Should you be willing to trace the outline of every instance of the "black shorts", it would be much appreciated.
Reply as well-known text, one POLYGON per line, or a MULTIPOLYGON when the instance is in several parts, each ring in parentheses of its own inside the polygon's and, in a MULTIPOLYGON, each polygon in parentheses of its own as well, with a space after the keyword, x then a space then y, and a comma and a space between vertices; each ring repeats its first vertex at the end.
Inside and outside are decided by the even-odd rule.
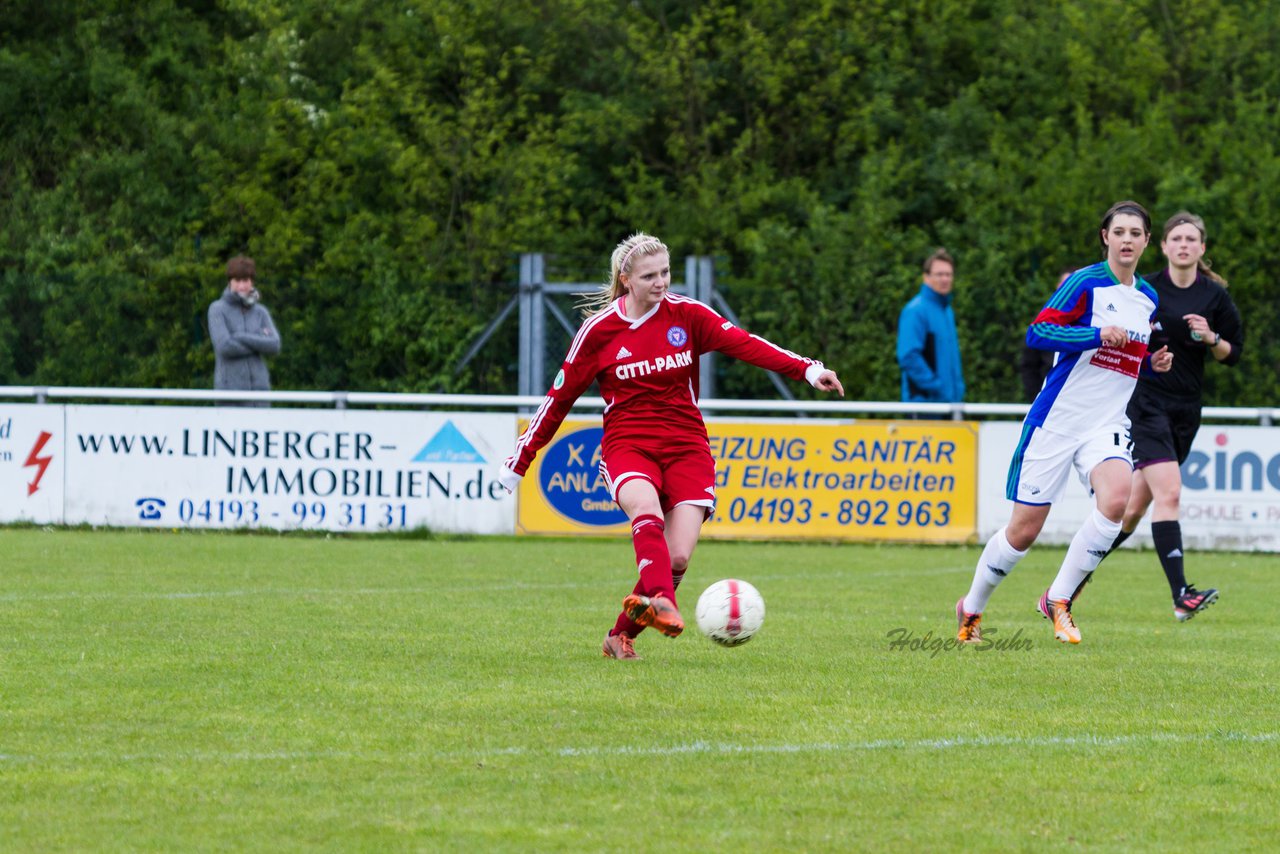
POLYGON ((1136 387, 1127 408, 1127 414, 1131 421, 1132 452, 1135 470, 1157 462, 1176 461, 1180 466, 1187 458, 1201 422, 1201 400, 1171 397, 1151 390, 1140 382, 1136 387))

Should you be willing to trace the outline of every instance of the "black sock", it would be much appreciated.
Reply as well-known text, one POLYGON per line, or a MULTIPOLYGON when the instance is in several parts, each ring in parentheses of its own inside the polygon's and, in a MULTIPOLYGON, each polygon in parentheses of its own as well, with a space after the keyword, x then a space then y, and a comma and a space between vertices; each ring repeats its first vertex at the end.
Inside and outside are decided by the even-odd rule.
POLYGON ((1152 522, 1152 533, 1154 545, 1175 600, 1186 585, 1184 572, 1181 530, 1179 521, 1152 522))
POLYGON ((1108 555, 1113 552, 1123 544, 1128 538, 1132 536, 1132 531, 1127 532, 1122 529, 1116 537, 1109 548, 1107 553, 1108 555))

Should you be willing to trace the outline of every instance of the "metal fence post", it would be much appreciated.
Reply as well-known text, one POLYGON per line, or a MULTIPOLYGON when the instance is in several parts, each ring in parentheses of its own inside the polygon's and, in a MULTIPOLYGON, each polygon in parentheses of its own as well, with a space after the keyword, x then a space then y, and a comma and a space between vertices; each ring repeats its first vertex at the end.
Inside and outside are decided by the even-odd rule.
POLYGON ((543 394, 547 388, 547 382, 545 365, 546 345, 546 315, 545 276, 545 256, 540 253, 531 255, 530 274, 531 305, 530 378, 530 387, 526 394, 537 396, 543 394))
MULTIPOLYGON (((715 286, 714 271, 714 259, 710 256, 699 256, 688 260, 687 267, 691 272, 689 279, 693 297, 709 306, 713 303, 715 286)), ((699 369, 700 393, 702 398, 714 398, 716 394, 716 358, 714 353, 707 353, 701 357, 699 369)))
POLYGON ((527 253, 520 256, 518 292, 518 327, 517 362, 518 366, 517 395, 528 395, 532 384, 530 376, 531 365, 530 356, 532 349, 532 307, 531 302, 533 274, 533 255, 527 253))

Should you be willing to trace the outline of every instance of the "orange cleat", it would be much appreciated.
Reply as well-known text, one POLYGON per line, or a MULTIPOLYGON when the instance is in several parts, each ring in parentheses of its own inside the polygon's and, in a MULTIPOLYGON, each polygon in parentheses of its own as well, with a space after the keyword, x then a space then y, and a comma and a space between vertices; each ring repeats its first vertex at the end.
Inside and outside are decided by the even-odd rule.
POLYGON ((641 658, 634 650, 633 638, 621 633, 616 635, 606 635, 602 647, 603 657, 621 660, 637 660, 641 658))
POLYGON ((671 601, 663 596, 646 597, 635 594, 631 594, 623 599, 622 608, 630 619, 642 626, 655 628, 661 633, 670 637, 677 637, 684 629, 684 622, 679 612, 671 601))
POLYGON ((1074 623, 1071 613, 1071 599, 1048 600, 1048 590, 1037 603, 1037 609, 1041 615, 1053 623, 1056 640, 1077 645, 1081 640, 1081 633, 1074 623))
POLYGON ((981 613, 969 613, 964 610, 964 596, 956 602, 956 613, 958 624, 957 640, 963 644, 978 643, 982 642, 981 619, 981 613))

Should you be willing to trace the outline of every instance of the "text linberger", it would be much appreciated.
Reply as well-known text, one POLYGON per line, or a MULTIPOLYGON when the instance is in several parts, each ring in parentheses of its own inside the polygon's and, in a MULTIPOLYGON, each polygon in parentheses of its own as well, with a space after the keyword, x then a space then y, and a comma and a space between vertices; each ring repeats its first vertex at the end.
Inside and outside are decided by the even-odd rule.
MULTIPOLYGON (((955 465, 956 442, 948 440, 938 440, 931 436, 925 436, 918 439, 854 439, 838 438, 832 443, 828 460, 837 463, 875 463, 955 465)), ((712 456, 720 462, 745 461, 780 461, 799 462, 805 460, 809 452, 806 439, 798 437, 787 438, 726 435, 711 435, 709 439, 712 456)))
POLYGON ((373 441, 370 433, 338 431, 314 431, 310 432, 271 430, 232 430, 229 435, 215 429, 203 429, 199 431, 198 446, 192 447, 192 430, 183 428, 182 453, 183 457, 216 457, 220 455, 252 459, 368 460, 373 460, 369 448, 373 441))

